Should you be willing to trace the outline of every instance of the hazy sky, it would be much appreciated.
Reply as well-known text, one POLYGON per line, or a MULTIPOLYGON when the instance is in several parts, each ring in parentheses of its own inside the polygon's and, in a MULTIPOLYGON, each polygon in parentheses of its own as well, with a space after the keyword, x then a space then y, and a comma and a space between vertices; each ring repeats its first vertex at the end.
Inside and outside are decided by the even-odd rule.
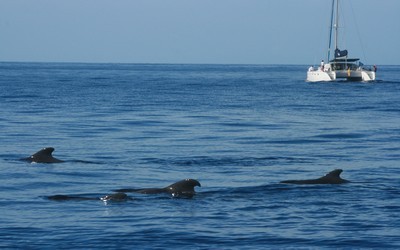
MULTIPOLYGON (((326 56, 331 0, 325 0, 0 0, 0 61, 99 62, 143 63, 233 63, 256 64, 316 64, 326 56)), ((361 57, 366 64, 400 64, 400 0, 343 0, 342 13, 343 26, 341 40, 341 49, 348 49, 350 56, 361 57)))

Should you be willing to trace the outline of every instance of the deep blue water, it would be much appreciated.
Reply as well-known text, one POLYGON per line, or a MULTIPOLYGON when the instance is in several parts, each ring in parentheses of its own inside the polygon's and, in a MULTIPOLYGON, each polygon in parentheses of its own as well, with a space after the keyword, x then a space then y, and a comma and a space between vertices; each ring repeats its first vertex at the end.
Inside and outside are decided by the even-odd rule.
POLYGON ((0 248, 61 249, 102 249, 107 248, 126 249, 183 248, 200 249, 331 248, 400 248, 400 66, 380 66, 376 83, 305 83, 306 66, 276 65, 207 65, 0 63, 0 181, 1 185, 0 248), (60 194, 99 197, 119 188, 163 187, 185 178, 196 178, 202 185, 193 199, 178 199, 163 195, 129 194, 135 200, 118 203, 104 203, 99 200, 57 202, 46 199, 48 195, 60 194), (342 177, 352 182, 344 185, 295 185, 279 184, 281 180, 317 178, 336 168, 343 169, 342 177), (18 160, 48 146, 55 147, 54 156, 67 162, 57 164, 32 164, 18 160))

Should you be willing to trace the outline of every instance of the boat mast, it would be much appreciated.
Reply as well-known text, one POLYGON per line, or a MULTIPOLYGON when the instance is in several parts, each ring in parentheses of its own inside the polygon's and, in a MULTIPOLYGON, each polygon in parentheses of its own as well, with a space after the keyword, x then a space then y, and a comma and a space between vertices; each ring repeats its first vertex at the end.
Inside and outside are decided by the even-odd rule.
POLYGON ((339 8, 339 0, 336 0, 336 14, 334 27, 335 29, 335 50, 338 49, 338 30, 339 16, 338 12, 339 8))
POLYGON ((331 16, 330 21, 329 35, 328 52, 328 63, 330 60, 331 45, 332 41, 332 32, 334 24, 333 25, 334 17, 334 8, 335 0, 332 0, 331 16))

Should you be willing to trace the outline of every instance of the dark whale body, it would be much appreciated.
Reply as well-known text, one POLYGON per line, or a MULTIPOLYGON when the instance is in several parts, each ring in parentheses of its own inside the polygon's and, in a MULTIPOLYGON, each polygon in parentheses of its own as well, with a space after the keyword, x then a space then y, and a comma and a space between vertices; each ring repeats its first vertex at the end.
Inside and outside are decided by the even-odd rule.
POLYGON ((50 147, 46 147, 48 148, 44 148, 32 155, 26 158, 20 159, 22 160, 30 162, 39 163, 60 163, 65 161, 63 161, 53 157, 52 154, 52 153, 54 150, 54 148, 50 147))
POLYGON ((110 194, 103 197, 98 198, 96 197, 88 197, 76 196, 62 195, 58 195, 48 196, 47 199, 57 201, 65 201, 74 200, 78 201, 91 200, 113 201, 123 201, 132 200, 132 198, 128 197, 125 193, 117 192, 119 193, 110 194))
POLYGON ((164 188, 158 188, 136 189, 123 189, 115 190, 116 193, 110 194, 99 198, 97 197, 86 197, 78 195, 59 195, 47 196, 46 198, 50 200, 57 201, 68 201, 73 200, 78 201, 93 200, 112 201, 116 202, 132 200, 134 199, 130 197, 125 192, 132 192, 144 194, 156 194, 165 193, 170 194, 174 197, 181 198, 192 198, 195 193, 194 186, 201 186, 197 180, 191 179, 186 179, 170 185, 164 188))
POLYGON ((201 187, 201 185, 197 180, 191 179, 184 179, 168 186, 163 188, 156 188, 134 189, 121 189, 115 190, 113 191, 120 192, 132 192, 144 194, 158 194, 165 193, 170 194, 174 197, 178 197, 191 198, 195 193, 194 187, 197 186, 201 187))
POLYGON ((291 180, 281 181, 281 183, 290 184, 340 184, 347 183, 350 181, 341 178, 340 175, 343 171, 342 169, 335 169, 324 176, 317 179, 301 180, 291 180))

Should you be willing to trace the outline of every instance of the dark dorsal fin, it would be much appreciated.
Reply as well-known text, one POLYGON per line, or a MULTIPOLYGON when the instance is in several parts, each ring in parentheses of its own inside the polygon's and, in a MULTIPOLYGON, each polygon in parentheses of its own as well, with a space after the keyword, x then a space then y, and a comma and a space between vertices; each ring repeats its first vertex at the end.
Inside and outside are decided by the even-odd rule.
POLYGON ((190 197, 194 195, 195 193, 194 187, 197 186, 201 187, 201 185, 197 180, 191 179, 186 179, 179 181, 165 188, 166 191, 171 194, 175 197, 183 196, 190 197))
POLYGON ((52 154, 55 149, 52 147, 48 147, 44 148, 27 158, 23 159, 29 162, 44 163, 59 163, 64 161, 57 159, 52 156, 52 154))
POLYGON ((336 179, 340 179, 340 174, 344 171, 341 169, 336 169, 332 171, 327 174, 323 177, 322 178, 336 179))
POLYGON ((32 155, 33 157, 37 156, 41 156, 44 155, 52 157, 52 154, 55 149, 52 147, 47 147, 45 148, 44 148, 32 155))

